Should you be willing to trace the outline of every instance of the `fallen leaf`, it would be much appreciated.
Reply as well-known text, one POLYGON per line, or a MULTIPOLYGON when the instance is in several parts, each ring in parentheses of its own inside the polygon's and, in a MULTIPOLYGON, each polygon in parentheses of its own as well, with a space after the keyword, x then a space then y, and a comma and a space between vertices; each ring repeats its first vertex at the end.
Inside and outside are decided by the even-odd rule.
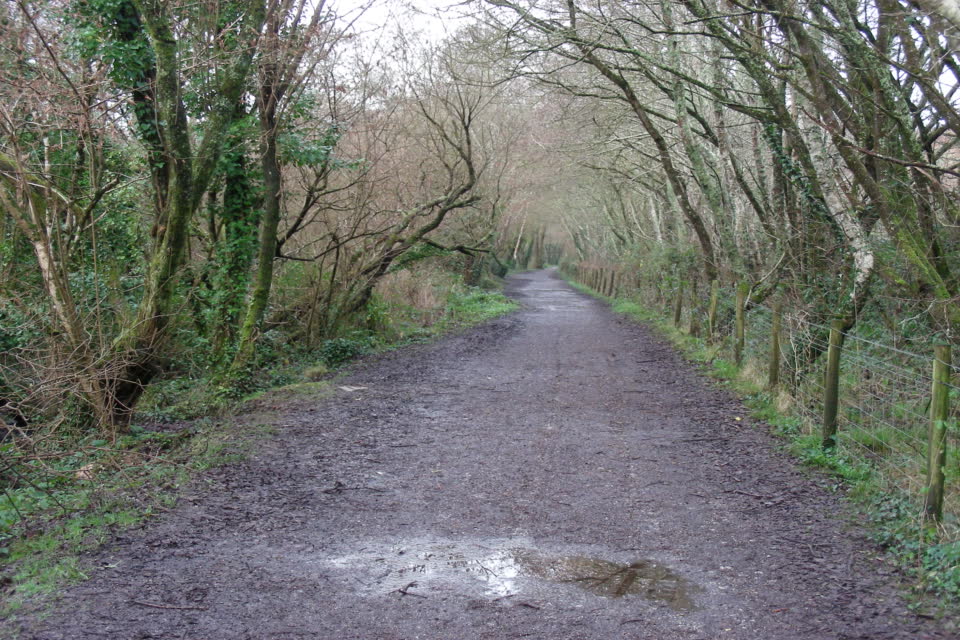
POLYGON ((98 470, 98 466, 94 463, 90 463, 83 466, 76 470, 75 475, 76 479, 81 480, 92 480, 98 470))

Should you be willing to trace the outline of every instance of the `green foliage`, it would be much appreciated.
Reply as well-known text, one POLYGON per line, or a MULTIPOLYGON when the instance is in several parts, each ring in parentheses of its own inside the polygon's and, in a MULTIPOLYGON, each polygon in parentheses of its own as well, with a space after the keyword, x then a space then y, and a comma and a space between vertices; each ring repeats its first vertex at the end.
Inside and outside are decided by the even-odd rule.
POLYGON ((166 423, 192 419, 215 414, 226 407, 226 401, 206 379, 189 376, 177 376, 158 381, 149 388, 142 400, 140 413, 143 417, 166 423))
POLYGON ((204 307, 201 312, 204 321, 201 331, 209 341, 208 352, 215 365, 230 357, 236 331, 245 306, 245 297, 250 280, 250 268, 257 250, 259 225, 262 214, 262 173, 258 163, 251 162, 248 156, 256 134, 256 123, 241 104, 237 109, 237 116, 227 132, 227 147, 219 158, 217 169, 223 185, 221 198, 208 200, 208 215, 218 229, 213 259, 203 266, 209 285, 192 293, 204 307))
MULTIPOLYGON (((74 0, 72 7, 71 49, 79 58, 101 62, 106 68, 110 78, 120 89, 131 92, 133 99, 131 108, 136 118, 134 129, 139 139, 148 142, 148 147, 157 148, 160 143, 160 133, 155 113, 156 105, 148 97, 152 89, 150 84, 155 75, 156 63, 153 49, 148 39, 135 3, 131 0, 74 0)), ((156 168, 160 160, 153 156, 150 161, 156 168)))
POLYGON ((136 426, 114 443, 92 439, 78 443, 72 453, 58 457, 48 456, 42 466, 8 442, 0 446, 12 477, 3 476, 4 492, 0 494, 0 580, 6 583, 0 617, 8 616, 28 599, 54 594, 65 585, 88 578, 82 554, 95 549, 120 531, 137 524, 174 505, 178 491, 189 479, 191 470, 201 470, 238 460, 247 452, 251 441, 268 433, 259 426, 241 429, 200 420, 184 431, 155 432, 136 426))
POLYGON ((711 375, 722 380, 735 380, 739 374, 739 370, 734 362, 724 359, 717 359, 712 364, 711 375))
MULTIPOLYGON (((142 283, 143 273, 143 249, 148 239, 147 230, 144 223, 142 188, 134 185, 126 185, 112 190, 106 194, 97 209, 96 246, 93 245, 94 238, 88 234, 84 234, 83 239, 84 244, 83 255, 88 263, 95 254, 99 260, 108 262, 111 269, 115 269, 118 276, 126 278, 134 278, 133 281, 122 283, 122 292, 131 299, 130 290, 142 283)), ((123 170, 123 166, 118 162, 117 171, 123 170)))
POLYGON ((389 335, 392 321, 390 314, 390 306, 379 296, 373 292, 365 310, 365 318, 364 325, 370 331, 379 336, 384 336, 389 335))
POLYGON ((641 286, 645 285, 654 288, 671 288, 682 282, 694 280, 699 272, 701 259, 699 253, 691 247, 681 247, 669 245, 658 245, 653 247, 634 247, 635 253, 624 258, 624 265, 639 275, 641 279, 641 286), (649 279, 645 274, 650 274, 649 279))
POLYGON ((282 163, 301 167, 310 167, 318 169, 338 169, 357 168, 359 161, 348 161, 339 159, 334 156, 334 152, 343 134, 342 128, 336 124, 331 124, 317 140, 306 136, 298 129, 291 129, 278 135, 277 142, 280 159, 282 163))
POLYGON ((100 60, 107 65, 112 80, 122 87, 131 88, 141 87, 147 80, 150 71, 155 65, 152 49, 142 28, 141 19, 132 0, 75 0, 72 4, 72 21, 74 28, 71 32, 72 46, 78 56, 85 59, 100 60))
POLYGON ((42 335, 40 329, 24 311, 6 300, 0 296, 0 353, 9 353, 17 349, 24 348, 42 335))
POLYGON ((368 352, 370 347, 370 340, 366 338, 345 338, 336 338, 324 341, 320 346, 318 352, 320 357, 325 364, 331 367, 335 367, 355 358, 368 352))
POLYGON ((646 320, 649 316, 649 312, 639 304, 633 301, 621 299, 613 300, 612 307, 615 312, 631 317, 637 320, 646 320))
POLYGON ((331 369, 325 364, 321 363, 307 368, 303 371, 303 376, 307 381, 314 382, 318 382, 330 373, 331 369))
POLYGON ((517 304, 497 291, 487 291, 472 286, 463 290, 453 289, 447 303, 448 315, 446 321, 446 326, 475 324, 511 312, 517 308, 517 304))
POLYGON ((928 589, 942 593, 947 593, 956 599, 960 599, 960 540, 947 543, 934 542, 923 547, 922 564, 920 571, 921 579, 928 589))
POLYGON ((453 252, 425 243, 418 243, 396 259, 389 268, 388 273, 393 273, 408 268, 417 262, 432 258, 449 256, 453 252))
POLYGON ((924 526, 919 516, 916 503, 902 493, 882 494, 875 493, 867 497, 869 506, 867 513, 871 526, 869 530, 874 540, 886 548, 914 571, 918 580, 920 589, 949 596, 956 600, 960 598, 960 541, 942 541, 934 530, 924 526))

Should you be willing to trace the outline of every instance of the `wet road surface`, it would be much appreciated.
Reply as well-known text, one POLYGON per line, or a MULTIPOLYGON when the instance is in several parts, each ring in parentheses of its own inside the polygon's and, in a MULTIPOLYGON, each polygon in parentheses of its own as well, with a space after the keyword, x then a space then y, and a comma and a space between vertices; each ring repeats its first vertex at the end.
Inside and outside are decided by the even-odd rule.
POLYGON ((732 397, 712 387, 648 331, 616 317, 602 304, 574 291, 550 270, 513 276, 508 290, 523 304, 522 311, 434 344, 407 348, 357 366, 331 398, 297 398, 274 406, 267 400, 244 420, 270 423, 279 430, 249 460, 214 472, 157 523, 125 535, 89 562, 103 569, 71 591, 49 619, 28 622, 23 638, 203 638, 440 639, 497 638, 601 639, 950 638, 939 623, 912 617, 897 594, 894 576, 876 559, 877 551, 858 535, 824 480, 799 471, 732 397))

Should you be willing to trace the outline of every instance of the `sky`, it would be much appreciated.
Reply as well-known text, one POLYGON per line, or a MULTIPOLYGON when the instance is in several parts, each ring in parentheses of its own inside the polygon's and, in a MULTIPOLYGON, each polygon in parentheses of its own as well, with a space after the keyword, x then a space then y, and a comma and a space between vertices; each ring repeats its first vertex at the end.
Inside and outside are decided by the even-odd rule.
MULTIPOLYGON (((357 27, 365 32, 397 24, 412 25, 426 37, 433 41, 438 41, 466 20, 461 16, 463 9, 456 6, 461 3, 454 0, 373 0, 373 4, 357 20, 357 27)), ((368 3, 360 0, 343 0, 335 5, 342 12, 356 11, 368 3)))

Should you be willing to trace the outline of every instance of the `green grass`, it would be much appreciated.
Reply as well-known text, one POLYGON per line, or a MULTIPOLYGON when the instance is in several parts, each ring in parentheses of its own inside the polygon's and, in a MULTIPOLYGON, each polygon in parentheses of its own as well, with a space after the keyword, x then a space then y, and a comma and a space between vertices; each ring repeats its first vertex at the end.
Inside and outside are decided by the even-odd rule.
POLYGON ((4 453, 16 480, 7 479, 0 500, 0 584, 5 584, 0 605, 0 618, 10 618, 24 607, 35 610, 42 607, 65 586, 87 578, 90 570, 81 555, 95 550, 119 532, 160 514, 176 505, 179 491, 195 473, 244 459, 257 440, 272 433, 270 426, 259 424, 241 427, 233 423, 199 419, 188 431, 152 433, 136 426, 112 445, 100 440, 76 442, 72 454, 55 457, 48 455, 42 464, 7 444, 4 453))
MULTIPOLYGON (((9 619, 24 607, 41 608, 65 586, 87 578, 91 569, 82 561, 82 554, 93 551, 121 531, 160 514, 175 505, 179 490, 195 473, 244 458, 258 438, 270 433, 263 425, 240 428, 231 424, 200 420, 192 430, 176 433, 150 433, 136 427, 111 445, 98 441, 82 444, 72 455, 46 459, 42 466, 31 460, 21 460, 16 466, 17 481, 9 483, 0 496, 0 583, 5 584, 0 607, 0 617, 9 619)), ((18 455, 7 449, 7 456, 18 455)))
MULTIPOLYGON (((860 455, 855 455, 853 447, 839 446, 831 451, 823 451, 817 427, 803 416, 780 408, 776 397, 748 370, 721 356, 722 347, 691 336, 673 326, 672 320, 659 310, 647 308, 632 300, 608 298, 572 281, 575 288, 610 303, 613 310, 649 327, 668 340, 689 360, 700 366, 721 385, 730 389, 739 396, 753 417, 770 425, 773 433, 783 438, 785 448, 805 465, 822 470, 838 479, 837 489, 843 488, 860 515, 859 522, 867 522, 867 531, 915 581, 911 592, 912 606, 941 615, 956 615, 960 608, 960 541, 951 539, 924 525, 919 517, 920 509, 917 497, 904 492, 895 480, 885 477, 878 466, 860 455)), ((861 429, 848 425, 840 435, 841 446, 846 441, 880 455, 904 438, 903 434, 894 429, 861 429)))
POLYGON ((374 353, 392 350, 411 344, 428 342, 453 332, 461 330, 509 313, 517 309, 519 305, 498 290, 490 290, 454 284, 447 293, 442 314, 423 325, 422 312, 404 305, 392 305, 386 310, 388 319, 380 324, 381 329, 372 346, 363 353, 374 353))
POLYGON ((438 329, 440 333, 456 328, 471 326, 508 313, 519 307, 516 302, 504 296, 501 292, 470 288, 464 291, 456 290, 451 293, 447 306, 448 311, 438 329))

